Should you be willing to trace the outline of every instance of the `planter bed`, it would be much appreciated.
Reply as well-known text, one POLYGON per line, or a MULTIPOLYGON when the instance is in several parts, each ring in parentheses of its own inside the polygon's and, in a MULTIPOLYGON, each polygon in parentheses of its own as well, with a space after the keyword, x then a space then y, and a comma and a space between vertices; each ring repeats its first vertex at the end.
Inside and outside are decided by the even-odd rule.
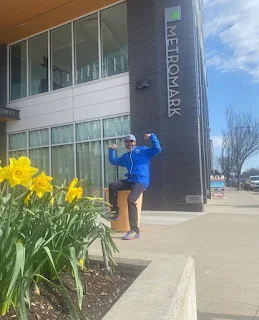
MULTIPOLYGON (((111 276, 105 274, 103 267, 102 257, 98 256, 90 256, 90 269, 83 274, 87 280, 87 284, 86 295, 83 302, 83 311, 88 319, 119 320, 130 320, 136 318, 143 320, 197 320, 197 316, 194 263, 192 258, 185 256, 159 257, 153 256, 153 260, 145 260, 122 258, 116 258, 117 265, 115 269, 115 273, 111 276)), ((41 296, 35 295, 33 296, 31 309, 28 315, 28 320, 66 320, 70 319, 65 301, 57 291, 43 284, 40 285, 41 296)), ((73 278, 67 274, 63 273, 62 278, 75 305, 77 301, 75 284, 73 278)), ((0 318, 4 320, 10 319, 11 313, 10 315, 0 318)))
MULTIPOLYGON (((96 265, 89 270, 80 274, 85 278, 86 284, 86 296, 84 297, 82 310, 88 319, 100 320, 116 301, 131 284, 135 280, 134 276, 114 274, 111 276, 105 274, 104 270, 99 267, 99 265, 96 265)), ((69 316, 69 312, 65 301, 60 293, 55 289, 44 283, 39 284, 40 296, 32 291, 31 307, 28 313, 28 320, 66 320, 71 319, 69 316)), ((61 277, 65 285, 74 304, 77 305, 77 297, 75 283, 73 277, 67 273, 63 273, 61 277)), ((13 316, 11 319, 16 319, 14 311, 10 311, 6 316, 0 318, 2 320, 6 320, 13 316)))

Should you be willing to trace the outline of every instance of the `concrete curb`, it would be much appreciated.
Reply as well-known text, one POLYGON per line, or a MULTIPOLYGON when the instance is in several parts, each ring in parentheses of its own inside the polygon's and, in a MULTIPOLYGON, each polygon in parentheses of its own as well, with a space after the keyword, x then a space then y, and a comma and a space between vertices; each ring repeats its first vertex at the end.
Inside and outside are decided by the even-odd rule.
MULTIPOLYGON (((169 320, 197 320, 196 294, 195 283, 195 277, 194 262, 192 258, 187 256, 175 256, 161 257, 157 256, 151 260, 131 259, 119 257, 115 259, 121 269, 126 265, 128 269, 132 269, 140 275, 137 278, 134 282, 103 318, 103 320, 117 320, 122 319, 127 320, 131 320, 135 318, 146 320, 158 320, 162 319, 169 320)), ((90 256, 90 260, 101 260, 101 256, 90 256)))

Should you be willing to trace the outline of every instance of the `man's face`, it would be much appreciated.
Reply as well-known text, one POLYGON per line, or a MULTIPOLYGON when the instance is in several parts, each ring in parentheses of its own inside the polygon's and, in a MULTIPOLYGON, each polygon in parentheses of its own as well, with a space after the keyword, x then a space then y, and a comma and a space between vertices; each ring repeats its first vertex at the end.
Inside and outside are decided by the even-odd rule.
POLYGON ((128 151, 130 151, 135 147, 136 143, 136 141, 130 140, 126 140, 125 143, 125 145, 128 151))

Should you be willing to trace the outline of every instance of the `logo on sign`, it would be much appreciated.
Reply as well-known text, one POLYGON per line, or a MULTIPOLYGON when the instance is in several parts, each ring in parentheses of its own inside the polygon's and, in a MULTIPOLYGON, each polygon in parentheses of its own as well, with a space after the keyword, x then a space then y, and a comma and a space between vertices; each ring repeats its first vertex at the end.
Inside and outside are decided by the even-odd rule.
POLYGON ((181 116, 181 102, 180 87, 179 82, 180 78, 179 71, 180 73, 179 60, 179 46, 178 29, 178 25, 174 22, 181 20, 181 6, 174 7, 165 9, 165 25, 166 45, 167 67, 167 74, 168 96, 168 117, 171 117, 175 115, 181 116))

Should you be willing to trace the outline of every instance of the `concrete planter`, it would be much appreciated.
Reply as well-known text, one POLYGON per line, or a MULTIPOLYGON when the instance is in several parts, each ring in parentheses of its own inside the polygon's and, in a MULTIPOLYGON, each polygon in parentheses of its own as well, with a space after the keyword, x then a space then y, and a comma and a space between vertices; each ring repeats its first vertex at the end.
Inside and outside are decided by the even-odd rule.
MULTIPOLYGON (((171 257, 158 257, 153 260, 136 260, 124 258, 117 258, 116 261, 118 264, 119 272, 128 273, 139 275, 134 282, 103 318, 103 320, 117 320, 121 319, 126 320, 138 319, 147 320, 197 320, 195 277, 194 261, 191 257, 183 256, 175 256, 171 257)), ((90 259, 96 260, 96 256, 90 259)))

